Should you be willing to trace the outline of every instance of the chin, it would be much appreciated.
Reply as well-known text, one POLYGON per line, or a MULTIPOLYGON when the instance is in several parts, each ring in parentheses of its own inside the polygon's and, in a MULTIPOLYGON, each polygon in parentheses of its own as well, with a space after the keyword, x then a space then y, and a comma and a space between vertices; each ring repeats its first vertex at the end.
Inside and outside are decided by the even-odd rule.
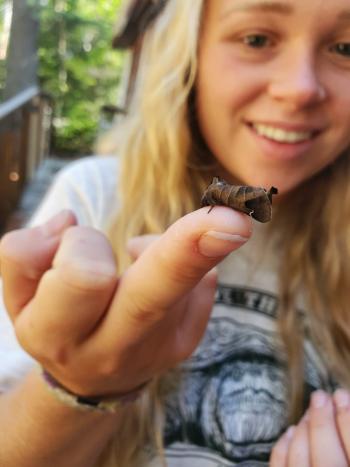
POLYGON ((293 179, 289 176, 285 177, 281 177, 280 175, 273 176, 273 174, 269 173, 256 173, 249 176, 243 177, 241 179, 243 185, 248 185, 260 187, 267 189, 274 187, 278 189, 279 194, 287 194, 295 190, 303 181, 298 179, 293 179))

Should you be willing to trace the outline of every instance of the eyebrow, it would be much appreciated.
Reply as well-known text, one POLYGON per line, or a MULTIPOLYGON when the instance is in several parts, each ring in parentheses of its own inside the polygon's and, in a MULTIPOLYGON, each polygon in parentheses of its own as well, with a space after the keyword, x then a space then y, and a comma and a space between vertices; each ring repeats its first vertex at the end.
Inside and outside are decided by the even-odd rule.
POLYGON ((290 5, 276 1, 270 0, 261 1, 261 0, 246 0, 242 2, 237 2, 221 15, 222 20, 230 14, 234 12, 250 11, 265 12, 272 12, 287 15, 291 14, 294 8, 290 5))

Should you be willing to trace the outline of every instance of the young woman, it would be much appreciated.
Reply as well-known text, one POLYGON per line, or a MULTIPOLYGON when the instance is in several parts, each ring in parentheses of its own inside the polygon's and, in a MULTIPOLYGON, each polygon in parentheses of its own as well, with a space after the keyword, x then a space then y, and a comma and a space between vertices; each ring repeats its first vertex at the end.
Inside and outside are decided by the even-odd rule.
POLYGON ((133 2, 122 38, 140 52, 126 115, 112 133, 117 157, 91 157, 75 163, 59 175, 28 228, 6 234, 0 245, 5 310, 1 313, 0 465, 21 467, 158 466, 199 466, 344 467, 350 465, 350 324, 348 302, 350 251, 350 10, 348 0, 167 0, 133 2), (278 189, 271 223, 260 224, 247 215, 222 206, 200 208, 201 195, 215 175, 233 184, 278 189), (128 37, 129 25, 136 26, 136 34, 128 37))

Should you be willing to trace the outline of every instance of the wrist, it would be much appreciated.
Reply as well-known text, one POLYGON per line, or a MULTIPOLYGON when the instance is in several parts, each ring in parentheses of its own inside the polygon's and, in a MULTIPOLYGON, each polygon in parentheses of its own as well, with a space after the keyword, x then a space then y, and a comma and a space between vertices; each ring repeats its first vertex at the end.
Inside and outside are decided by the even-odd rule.
POLYGON ((48 371, 41 367, 41 375, 45 383, 46 387, 50 392, 52 394, 65 405, 84 411, 108 413, 114 413, 124 406, 132 403, 139 399, 148 385, 149 381, 143 383, 134 389, 122 394, 107 396, 86 396, 80 395, 71 391, 65 387, 51 375, 48 371))

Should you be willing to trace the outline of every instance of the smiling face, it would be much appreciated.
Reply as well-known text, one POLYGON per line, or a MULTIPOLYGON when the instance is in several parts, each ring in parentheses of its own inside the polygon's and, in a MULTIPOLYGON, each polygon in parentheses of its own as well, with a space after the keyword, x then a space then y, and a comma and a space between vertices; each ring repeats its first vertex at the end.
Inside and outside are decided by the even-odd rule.
POLYGON ((197 102, 199 126, 208 146, 223 168, 220 174, 229 181, 265 187, 276 186, 281 194, 288 192, 327 166, 350 146, 350 5, 348 0, 206 0, 203 29, 200 40, 199 65, 197 80, 197 102))

